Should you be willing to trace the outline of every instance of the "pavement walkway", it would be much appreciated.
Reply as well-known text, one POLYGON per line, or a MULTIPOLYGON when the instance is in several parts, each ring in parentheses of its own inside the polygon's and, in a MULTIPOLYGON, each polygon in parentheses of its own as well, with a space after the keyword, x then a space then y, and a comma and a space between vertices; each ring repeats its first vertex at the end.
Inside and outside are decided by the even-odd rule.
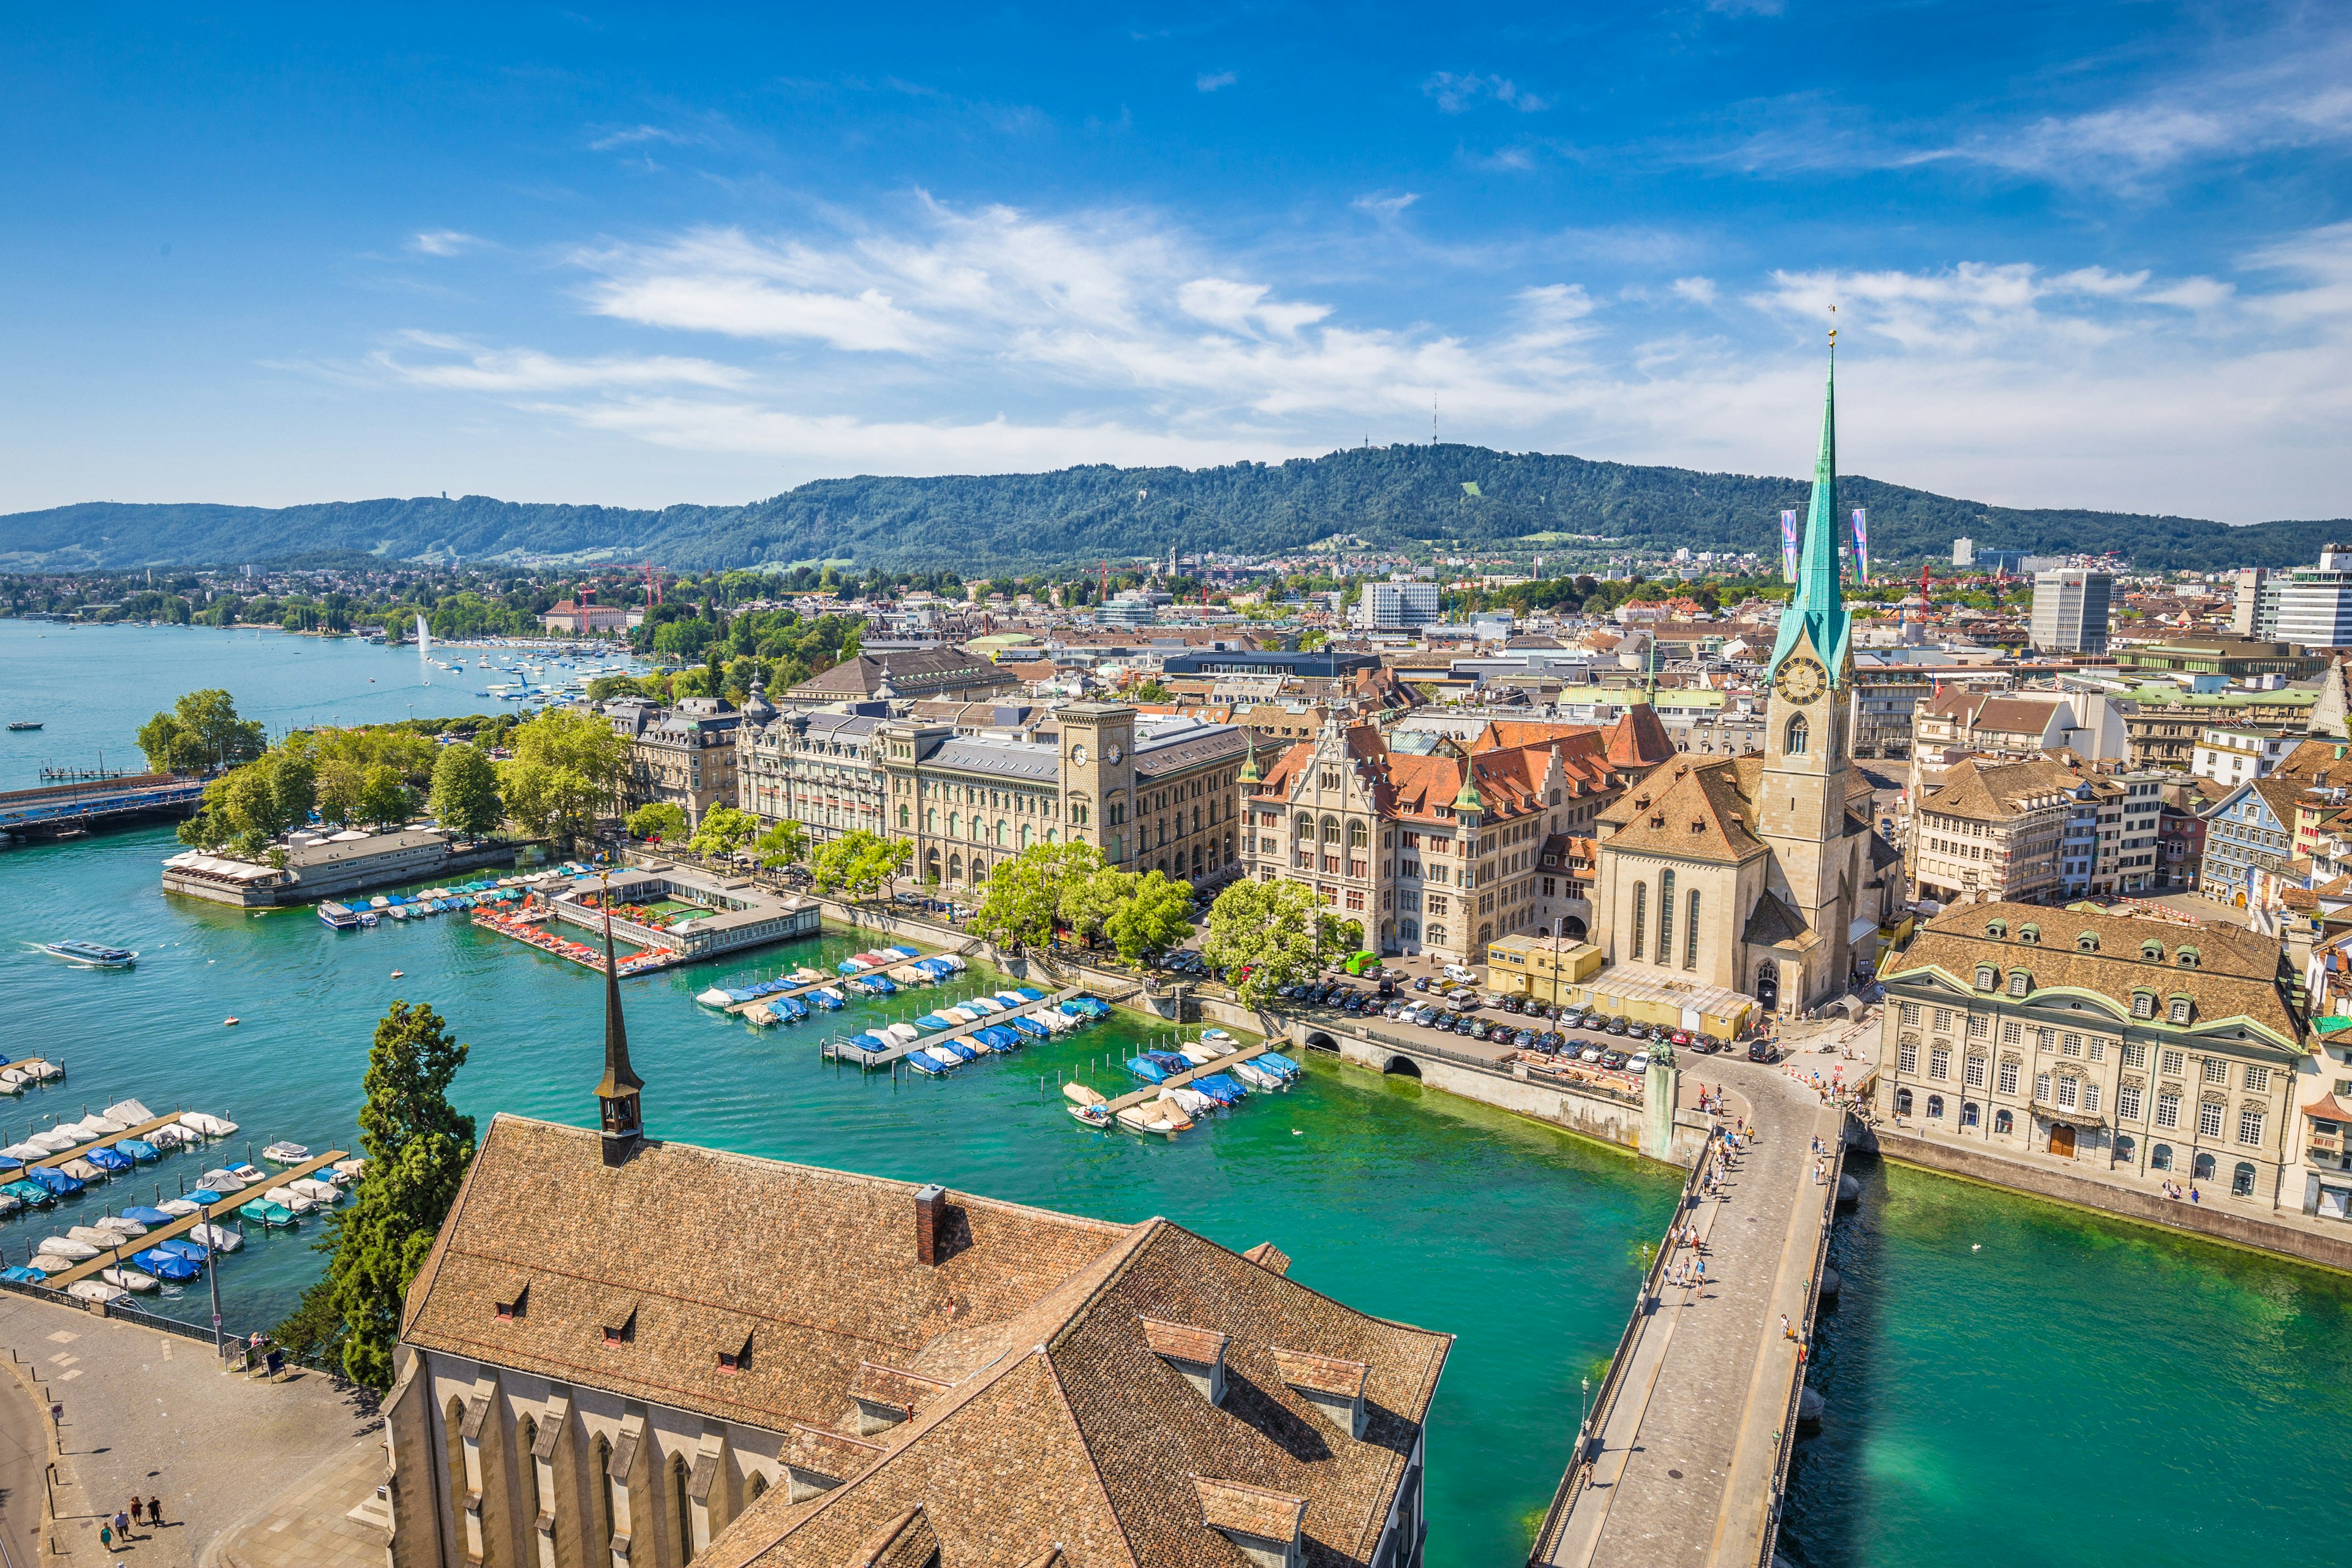
POLYGON ((1799 1346, 1780 1331, 1782 1313, 1801 1331, 1815 1247, 1834 1193, 1812 1180, 1814 1138, 1833 1139, 1843 1118, 1782 1069, 1727 1058, 1692 1060, 1688 1075, 1724 1086, 1729 1113, 1746 1119, 1748 1149, 1725 1159, 1723 1179, 1690 1213, 1708 1276, 1704 1286, 1668 1287, 1647 1307, 1623 1384, 1601 1427, 1590 1485, 1575 1499, 1547 1561, 1565 1568, 1685 1568, 1756 1560, 1769 1515, 1770 1494, 1799 1346))
MULTIPOLYGON (((53 1560, 77 1568, 121 1563, 134 1568, 196 1568, 218 1536, 323 1465, 365 1451, 381 1466, 381 1422, 365 1396, 317 1373, 298 1369, 273 1383, 225 1370, 204 1342, 14 1294, 0 1296, 0 1343, 34 1365, 53 1400, 64 1406, 53 1560), (159 1530, 143 1524, 108 1552, 99 1545, 98 1528, 134 1495, 160 1498, 166 1523, 159 1530)), ((5 1401, 0 1401, 0 1457, 26 1440, 5 1401)))

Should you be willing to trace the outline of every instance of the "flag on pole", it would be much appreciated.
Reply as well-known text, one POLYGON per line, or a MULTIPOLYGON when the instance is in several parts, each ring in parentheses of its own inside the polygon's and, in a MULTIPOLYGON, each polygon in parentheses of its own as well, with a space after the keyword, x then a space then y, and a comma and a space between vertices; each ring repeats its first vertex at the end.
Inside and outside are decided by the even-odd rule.
POLYGON ((1783 574, 1785 582, 1795 583, 1798 576, 1798 553, 1797 512, 1791 509, 1780 513, 1783 574))
POLYGON ((1866 583, 1868 576, 1869 551, 1866 526, 1866 509, 1855 508, 1852 514, 1853 533, 1858 581, 1866 583))

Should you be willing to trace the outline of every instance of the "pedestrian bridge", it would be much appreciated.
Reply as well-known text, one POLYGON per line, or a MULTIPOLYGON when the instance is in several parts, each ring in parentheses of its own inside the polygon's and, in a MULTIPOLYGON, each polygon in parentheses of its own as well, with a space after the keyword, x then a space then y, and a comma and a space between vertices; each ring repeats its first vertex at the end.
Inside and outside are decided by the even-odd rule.
POLYGON ((193 815, 201 804, 205 782, 165 773, 139 775, 93 782, 58 784, 0 795, 0 833, 33 838, 152 818, 179 818, 193 815))

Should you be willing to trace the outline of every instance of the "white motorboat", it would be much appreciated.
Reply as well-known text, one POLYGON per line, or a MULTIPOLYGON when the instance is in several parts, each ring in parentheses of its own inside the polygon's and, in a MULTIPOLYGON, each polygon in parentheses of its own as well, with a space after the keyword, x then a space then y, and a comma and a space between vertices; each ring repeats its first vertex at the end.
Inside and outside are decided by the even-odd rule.
POLYGON ((202 1212, 203 1205, 190 1199, 174 1197, 159 1202, 155 1206, 163 1212, 180 1217, 184 1217, 202 1212))
POLYGON ((1159 1099, 1171 1100, 1190 1117, 1204 1114, 1215 1109, 1215 1102, 1204 1094, 1182 1086, 1162 1086, 1159 1099))
POLYGON ((101 1114, 110 1120, 123 1123, 127 1126, 154 1120, 154 1113, 136 1099, 129 1099, 105 1108, 101 1114))
POLYGON ((187 1234, 192 1240, 211 1249, 221 1252, 234 1252, 242 1246, 243 1238, 237 1232, 215 1224, 201 1223, 190 1228, 187 1234))
POLYGON ((306 1145, 282 1141, 269 1145, 261 1152, 261 1157, 264 1161, 283 1165, 293 1165, 306 1163, 310 1157, 310 1152, 306 1145))
POLYGON ((79 1267, 82 1261, 61 1253, 37 1251, 27 1259, 27 1265, 46 1275, 59 1273, 79 1267))
POLYGON ((1205 1047, 1195 1044, 1180 1046, 1178 1049, 1180 1054, 1195 1066, 1205 1066, 1217 1059, 1215 1053, 1205 1047))
POLYGON ((134 1268, 110 1267, 100 1270, 100 1278, 109 1283, 127 1290, 142 1293, 157 1289, 160 1283, 155 1278, 134 1268))
POLYGON ((1263 1090, 1279 1089, 1285 1086, 1283 1080, 1274 1075, 1249 1063, 1237 1063, 1225 1069, 1247 1087, 1263 1090))
POLYGON ((184 1126, 173 1123, 157 1128, 143 1135, 143 1140, 160 1151, 170 1151, 199 1142, 198 1135, 184 1126))
POLYGON ((0 1148, 0 1155, 21 1162, 33 1161, 47 1158, 53 1152, 35 1143, 21 1142, 0 1148))
POLYGON ((101 1182, 108 1180, 108 1173, 88 1160, 77 1158, 66 1161, 57 1167, 63 1173, 85 1184, 101 1182))
POLYGON ((280 1204, 298 1216, 313 1210, 317 1205, 314 1200, 287 1185, 268 1187, 263 1195, 267 1201, 280 1204))
POLYGON ((61 1153, 88 1141, 60 1129, 53 1129, 47 1131, 32 1134, 26 1141, 47 1154, 61 1153))
POLYGON ((222 1118, 200 1111, 188 1111, 178 1117, 180 1124, 203 1136, 209 1138, 225 1138, 234 1135, 238 1129, 237 1124, 222 1118))
POLYGON ((79 1124, 91 1137, 120 1134, 128 1131, 128 1124, 101 1114, 84 1117, 79 1124))
POLYGON ((698 1005, 722 1010, 731 1005, 733 999, 728 991, 715 986, 698 994, 695 999, 698 1005))
POLYGON ((269 1179, 266 1173, 249 1163, 242 1163, 236 1166, 228 1168, 230 1173, 248 1187, 261 1184, 269 1179))
POLYGON ((70 1226, 67 1233, 68 1238, 83 1242, 102 1251, 123 1245, 130 1237, 112 1230, 93 1226, 70 1226))
POLYGON ((41 1240, 35 1248, 37 1255, 63 1258, 75 1262, 85 1261, 99 1256, 100 1248, 89 1243, 74 1239, 68 1237, 52 1236, 41 1240))
POLYGON ((93 1223, 95 1228, 117 1233, 126 1237, 137 1237, 147 1234, 148 1226, 136 1220, 122 1215, 107 1215, 93 1223))
POLYGON ((1238 1042, 1230 1033, 1219 1028, 1205 1029, 1201 1037, 1203 1042, 1221 1048, 1221 1054, 1225 1054, 1237 1047, 1238 1042))
POLYGON ((92 1279, 80 1280, 67 1287, 67 1293, 78 1299, 111 1305, 130 1300, 130 1292, 121 1287, 92 1279))
POLYGON ((216 1168, 205 1172, 196 1180, 197 1186, 225 1194, 241 1191, 249 1184, 226 1169, 216 1168))
POLYGON ((341 1190, 331 1184, 313 1177, 304 1177, 289 1184, 295 1191, 310 1197, 321 1205, 331 1206, 339 1201, 341 1194, 341 1190))
POLYGON ((336 1162, 331 1168, 339 1184, 357 1180, 363 1173, 367 1163, 365 1157, 352 1157, 336 1162))

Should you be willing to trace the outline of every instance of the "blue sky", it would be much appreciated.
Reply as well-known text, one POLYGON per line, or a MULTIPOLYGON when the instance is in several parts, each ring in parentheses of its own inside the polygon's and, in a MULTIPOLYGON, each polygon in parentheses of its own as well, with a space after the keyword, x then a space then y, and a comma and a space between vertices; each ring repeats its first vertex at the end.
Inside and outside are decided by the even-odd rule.
POLYGON ((1448 439, 1747 472, 1809 468, 1828 305, 1839 305, 1844 468, 2000 503, 2125 507, 2228 518, 2343 516, 2352 396, 2352 7, 1693 0, 1670 5, 626 8, 164 9, 19 11, 1 39, 0 511, 93 499, 284 502, 432 491, 634 505, 751 500, 822 475, 1281 458, 1370 441, 1448 439))

